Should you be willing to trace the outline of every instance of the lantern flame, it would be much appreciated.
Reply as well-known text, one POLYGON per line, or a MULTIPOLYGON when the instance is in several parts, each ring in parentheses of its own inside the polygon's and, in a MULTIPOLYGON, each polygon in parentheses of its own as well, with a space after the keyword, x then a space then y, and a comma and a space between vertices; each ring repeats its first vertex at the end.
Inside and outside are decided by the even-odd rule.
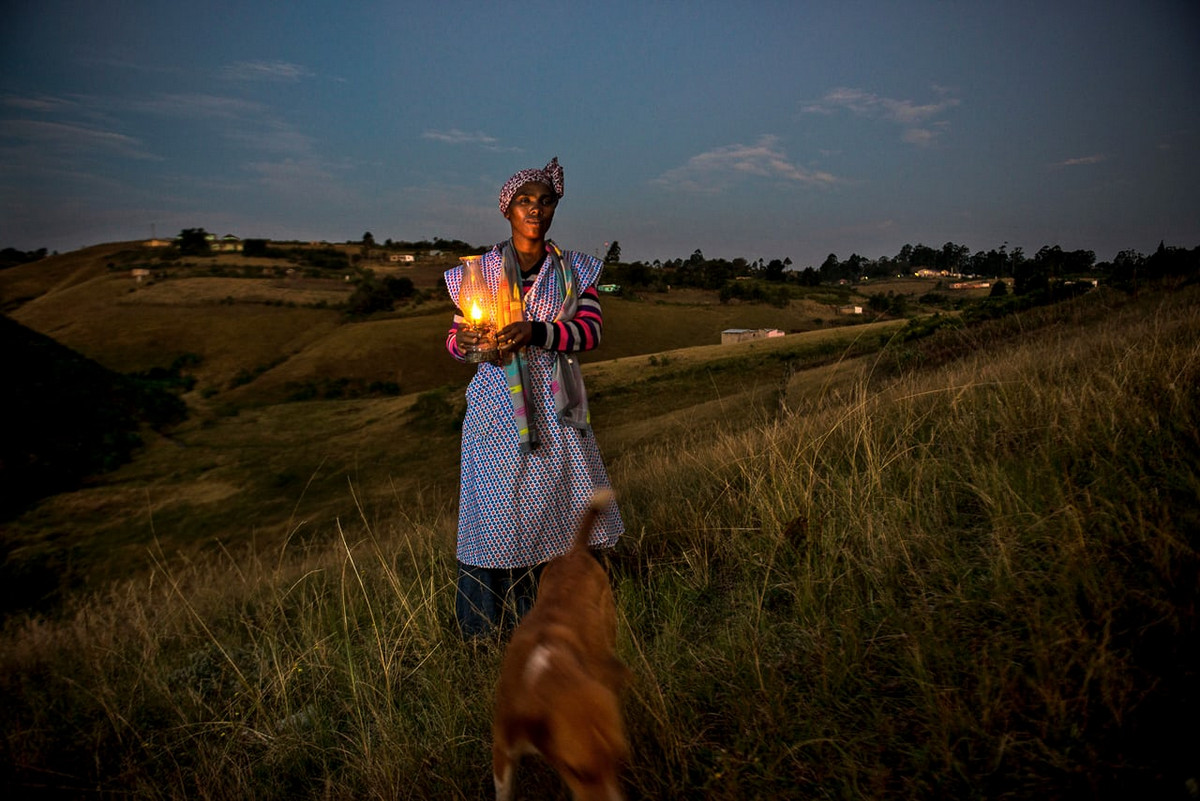
POLYGON ((462 263, 460 291, 461 308, 467 313, 470 324, 477 327, 488 323, 490 299, 491 294, 482 271, 482 258, 478 256, 459 257, 462 263))

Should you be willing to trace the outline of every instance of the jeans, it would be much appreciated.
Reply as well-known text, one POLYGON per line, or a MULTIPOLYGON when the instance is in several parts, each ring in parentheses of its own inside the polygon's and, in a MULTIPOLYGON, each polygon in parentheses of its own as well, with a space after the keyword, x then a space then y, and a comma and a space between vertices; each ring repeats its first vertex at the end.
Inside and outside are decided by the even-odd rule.
POLYGON ((498 636, 512 629, 533 606, 542 565, 520 568, 485 568, 459 563, 455 609, 457 621, 464 639, 498 636))

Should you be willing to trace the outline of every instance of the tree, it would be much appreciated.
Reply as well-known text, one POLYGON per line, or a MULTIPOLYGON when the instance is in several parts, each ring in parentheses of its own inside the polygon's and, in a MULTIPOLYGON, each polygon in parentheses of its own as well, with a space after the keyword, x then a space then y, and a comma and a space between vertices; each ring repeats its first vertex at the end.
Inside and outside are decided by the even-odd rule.
POLYGON ((935 268, 939 261, 940 253, 932 248, 919 243, 912 249, 909 263, 910 269, 935 268))
POLYGON ((264 257, 268 255, 268 244, 266 239, 253 238, 243 240, 243 255, 250 257, 264 257))
POLYGON ((204 228, 181 229, 176 245, 181 255, 206 255, 210 253, 209 235, 204 228))
POLYGON ((870 278, 886 278, 899 269, 894 261, 886 256, 882 256, 874 262, 870 262, 865 265, 866 269, 866 276, 870 278))
POLYGON ((1033 259, 1025 260, 1018 266, 1014 266, 1014 295, 1026 295, 1049 291, 1053 283, 1058 280, 1062 270, 1063 258, 1061 247, 1057 246, 1043 246, 1035 255, 1033 259))
POLYGON ((957 245, 948 241, 943 245, 939 262, 940 269, 947 270, 954 273, 960 273, 969 253, 969 247, 962 245, 957 245))
POLYGON ((838 258, 835 253, 830 253, 825 260, 819 269, 821 280, 825 282, 835 282, 839 276, 840 266, 838 258))
POLYGON ((618 241, 614 240, 609 247, 604 260, 604 264, 616 264, 620 262, 621 249, 618 241))
POLYGON ((39 260, 46 257, 47 253, 46 248, 41 248, 35 251, 24 252, 14 248, 9 247, 0 252, 0 269, 11 267, 39 260))
POLYGON ((810 266, 800 272, 799 282, 801 286, 805 286, 812 287, 819 286, 821 278, 818 272, 810 266))
POLYGON ((625 277, 625 282, 633 286, 646 286, 652 281, 651 272, 649 266, 644 263, 639 261, 626 266, 624 275, 625 277))
POLYGON ((1018 246, 1011 251, 1008 260, 1008 271, 1007 275, 1015 277, 1016 273, 1024 264, 1026 260, 1022 248, 1018 246))
POLYGON ((864 270, 865 258, 856 253, 852 253, 843 266, 842 271, 845 277, 853 281, 857 281, 863 274, 864 270))
POLYGON ((1081 249, 1065 253, 1064 256, 1063 266, 1066 273, 1076 275, 1089 273, 1095 268, 1095 255, 1094 251, 1081 249))
POLYGON ((1119 252, 1113 261, 1110 273, 1109 281, 1115 286, 1131 291, 1136 289, 1139 276, 1144 274, 1145 256, 1134 250, 1124 250, 1119 252))

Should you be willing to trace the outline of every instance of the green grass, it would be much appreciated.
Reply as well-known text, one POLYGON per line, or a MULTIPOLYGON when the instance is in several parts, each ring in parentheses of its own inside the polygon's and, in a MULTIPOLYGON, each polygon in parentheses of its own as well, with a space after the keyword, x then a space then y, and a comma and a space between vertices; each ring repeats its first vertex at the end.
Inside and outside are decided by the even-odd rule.
MULTIPOLYGON (((764 396, 731 414, 693 414, 693 406, 662 416, 659 436, 630 438, 608 461, 629 531, 609 561, 621 618, 619 651, 636 675, 625 704, 635 755, 624 776, 630 798, 1185 798, 1197 780, 1197 588, 1200 575, 1200 302, 1192 288, 1131 300, 1105 293, 973 328, 940 331, 898 363, 882 355, 777 372, 764 396)), ((346 414, 333 442, 345 511, 318 536, 307 536, 302 514, 268 547, 231 519, 221 548, 180 558, 164 547, 150 570, 73 598, 56 618, 11 617, 0 649, 4 782, 19 794, 161 798, 489 798, 489 718, 500 649, 465 647, 451 629, 454 494, 438 490, 369 494, 349 467, 364 420, 400 415, 399 399, 295 405, 294 431, 346 414)), ((655 369, 671 372, 669 395, 713 377, 681 356, 629 368, 640 384, 597 372, 601 403, 650 391, 655 369)), ((239 414, 244 453, 295 439, 262 411, 239 414)), ((566 798, 564 788, 535 760, 525 760, 517 779, 521 797, 566 798)), ((310 482, 309 467, 298 460, 285 484, 310 482)), ((759 396, 733 392, 699 406, 759 396)))
MULTIPOLYGON (((165 436, 146 435, 146 447, 133 464, 94 478, 80 491, 48 498, 27 514, 7 523, 4 576, 36 576, 38 602, 46 584, 83 585, 90 590, 145 568, 145 547, 156 539, 165 552, 190 554, 251 538, 265 547, 280 542, 296 525, 304 538, 328 539, 334 521, 355 515, 346 487, 353 481, 367 515, 374 521, 425 496, 455 497, 457 485, 458 436, 451 410, 449 424, 421 427, 425 416, 413 406, 432 393, 448 406, 460 406, 471 368, 453 362, 443 350, 450 305, 431 304, 357 323, 343 323, 338 311, 216 303, 233 279, 177 279, 161 285, 188 290, 161 303, 128 298, 156 298, 155 288, 135 290, 128 274, 104 267, 105 254, 86 251, 51 263, 42 295, 17 310, 17 317, 116 369, 144 369, 188 357, 185 373, 197 383, 187 396, 192 417, 165 436), (320 398, 343 385, 368 397, 331 401, 320 398), (371 385, 392 386, 400 394, 366 392, 371 385), (207 281, 216 284, 207 300, 199 287, 207 281)), ((742 316, 787 314, 755 307, 712 307, 699 316, 693 307, 607 299, 613 317, 601 352, 611 358, 585 364, 597 427, 611 461, 678 428, 681 420, 751 419, 776 401, 791 370, 838 357, 864 345, 878 347, 877 333, 899 322, 824 329, 777 340, 646 353, 649 349, 719 339, 719 329, 742 316)), ((32 264, 0 274, 0 289, 16 270, 34 270, 32 264)))
MULTIPOLYGON (((119 372, 136 372, 167 366, 184 354, 197 357, 187 373, 197 381, 194 396, 187 399, 199 415, 286 402, 304 388, 343 379, 371 384, 396 384, 402 394, 421 393, 454 381, 465 382, 468 373, 445 359, 443 342, 453 311, 438 282, 442 270, 456 261, 451 256, 399 270, 376 265, 380 271, 410 277, 426 300, 360 321, 348 320, 335 306, 316 307, 316 296, 348 297, 350 288, 334 270, 316 291, 306 279, 262 278, 263 265, 283 271, 290 266, 285 260, 258 260, 250 278, 211 277, 213 265, 236 266, 247 259, 236 254, 186 260, 155 269, 161 277, 139 283, 129 274, 130 263, 152 263, 162 253, 125 243, 91 248, 0 271, 0 306, 18 321, 119 372)), ((603 347, 582 357, 587 364, 718 342, 722 329, 767 327, 800 332, 844 324, 829 303, 798 299, 784 309, 760 304, 716 304, 715 293, 688 290, 648 294, 640 299, 604 297, 606 328, 603 347)))

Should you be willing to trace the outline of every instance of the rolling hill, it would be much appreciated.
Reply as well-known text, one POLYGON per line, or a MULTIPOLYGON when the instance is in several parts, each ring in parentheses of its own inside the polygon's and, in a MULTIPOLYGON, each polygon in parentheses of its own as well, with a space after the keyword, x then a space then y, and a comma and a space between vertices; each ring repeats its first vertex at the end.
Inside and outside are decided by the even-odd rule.
MULTIPOLYGON (((623 776, 631 797, 1184 798, 1195 785, 1196 733, 1177 724, 1197 714, 1199 428, 1198 288, 1179 279, 1129 294, 1108 288, 1022 311, 990 305, 950 315, 841 327, 808 318, 814 307, 724 307, 699 294, 606 301, 612 356, 585 365, 598 439, 620 500, 627 533, 607 559, 620 616, 618 651, 634 673, 624 704, 634 755, 623 776), (724 346, 707 339, 728 319, 793 314, 801 334, 724 346)), ((446 311, 409 307, 356 322, 334 316, 306 331, 285 316, 335 311, 260 295, 278 287, 182 286, 171 303, 187 350, 164 351, 137 337, 139 315, 108 271, 52 262, 44 288, 19 274, 5 285, 27 287, 9 311, 78 338, 98 363, 167 366, 194 380, 187 420, 146 438, 135 460, 43 501, 4 527, 6 589, 38 575, 60 580, 58 603, 7 617, 0 657, 1 783, 17 794, 318 798, 483 797, 492 791, 487 750, 491 697, 502 648, 463 642, 452 624, 457 428, 467 370, 441 359, 428 389, 280 402, 290 376, 318 378, 363 350, 420 360, 419 318, 439 340, 446 311), (242 341, 259 324, 277 328, 274 349, 242 341), (238 338, 207 330, 240 318, 238 338), (210 288, 235 300, 196 302, 210 288), (100 318, 125 328, 106 340, 100 318)), ((532 759, 522 766, 521 788, 532 797, 561 797, 558 778, 532 759)), ((171 330, 165 313, 145 337, 171 330)))
MULTIPOLYGON (((49 497, 5 526, 6 574, 24 576, 29 565, 57 564, 65 551, 73 568, 63 582, 96 585, 144 566, 149 541, 179 555, 252 536, 265 544, 296 536, 328 536, 332 522, 418 496, 453 502, 457 479, 457 428, 462 392, 472 370, 447 358, 442 340, 453 309, 437 283, 454 256, 432 257, 409 268, 377 265, 383 271, 410 276, 419 293, 414 302, 362 319, 349 318, 335 305, 351 293, 343 276, 288 277, 291 262, 226 254, 182 263, 155 261, 158 254, 133 242, 89 248, 0 271, 0 305, 15 322, 41 333, 113 375, 174 374, 189 417, 162 431, 144 430, 134 460, 113 470, 85 469, 75 490, 49 497), (148 265, 149 276, 135 277, 137 265, 148 265)), ((610 461, 617 462, 703 420, 719 420, 736 429, 773 412, 798 366, 824 364, 875 348, 901 321, 849 326, 834 311, 838 296, 795 300, 785 308, 759 304, 720 304, 713 293, 690 290, 629 297, 605 297, 605 343, 584 359, 598 435, 610 461), (729 327, 769 327, 801 332, 793 336, 722 346, 719 332, 729 327)), ((88 399, 112 396, 113 390, 67 381, 88 399)), ((929 284, 913 282, 912 292, 925 291, 929 284)))

